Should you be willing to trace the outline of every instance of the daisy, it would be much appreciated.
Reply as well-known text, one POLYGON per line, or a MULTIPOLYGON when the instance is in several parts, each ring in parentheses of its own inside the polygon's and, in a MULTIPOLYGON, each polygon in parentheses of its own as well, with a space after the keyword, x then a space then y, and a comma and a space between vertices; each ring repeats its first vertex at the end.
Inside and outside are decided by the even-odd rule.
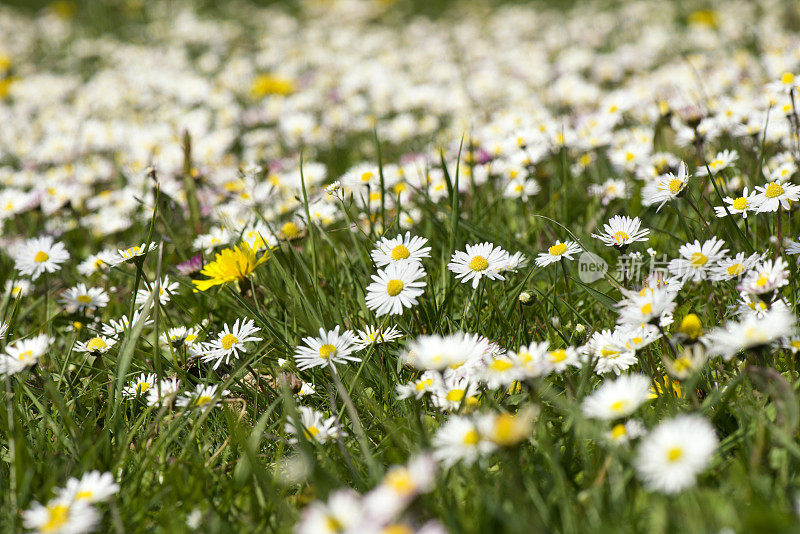
POLYGON ((159 246, 154 242, 149 243, 143 243, 140 245, 135 245, 126 249, 118 249, 117 253, 118 255, 115 261, 115 264, 134 260, 153 250, 159 246))
MULTIPOLYGON (((322 413, 306 406, 298 406, 298 413, 304 436, 308 441, 316 441, 320 443, 324 443, 331 439, 337 438, 340 434, 335 415, 325 419, 322 413)), ((296 436, 300 433, 292 422, 287 422, 285 426, 285 431, 296 436)), ((294 437, 289 440, 292 443, 297 443, 298 439, 294 437)), ((341 435, 347 435, 342 432, 341 435)))
POLYGON ((224 228, 219 227, 215 227, 210 229, 209 233, 198 235, 193 241, 192 246, 196 249, 202 249, 205 253, 210 253, 217 247, 226 244, 231 241, 231 237, 230 232, 224 228))
POLYGON ((572 347, 568 347, 561 349, 557 349, 546 352, 543 359, 555 373, 562 373, 569 367, 581 368, 581 364, 578 352, 572 347))
POLYGON ((257 342, 263 339, 252 335, 260 331, 260 328, 256 326, 253 320, 247 320, 237 319, 232 328, 225 324, 222 331, 218 334, 217 338, 209 342, 205 343, 204 348, 206 353, 202 358, 202 362, 207 362, 214 361, 213 369, 217 369, 223 362, 228 365, 231 358, 238 359, 240 355, 239 351, 246 352, 244 345, 249 342, 257 342))
POLYGON ((73 348, 74 352, 80 352, 89 353, 95 355, 108 352, 116 343, 116 339, 102 335, 98 335, 85 342, 76 342, 73 348))
MULTIPOLYGON (((170 282, 169 277, 165 276, 160 282, 158 287, 159 293, 159 301, 162 306, 166 305, 171 300, 171 295, 178 291, 179 284, 176 282, 170 282)), ((151 289, 139 289, 136 294, 135 305, 142 308, 147 302, 151 293, 155 288, 153 283, 151 289)))
POLYGON ((552 359, 548 357, 549 343, 545 342, 531 344, 527 346, 522 346, 516 351, 508 351, 507 356, 512 360, 519 371, 521 379, 533 378, 546 375, 553 371, 552 359))
POLYGON ((627 198, 628 194, 627 185, 624 180, 618 179, 609 179, 601 184, 593 184, 589 185, 588 192, 589 196, 600 198, 602 206, 607 206, 612 200, 623 198, 627 198))
POLYGON ((350 330, 346 330, 340 334, 338 324, 334 329, 326 332, 323 328, 319 328, 319 337, 306 337, 301 340, 306 346, 297 346, 294 356, 298 369, 302 370, 341 363, 342 364, 350 362, 361 361, 361 359, 351 354, 356 350, 356 346, 353 334, 350 330))
POLYGON ((432 403, 441 410, 452 411, 458 410, 462 406, 474 406, 478 405, 478 393, 479 393, 477 381, 473 380, 462 372, 456 373, 445 373, 443 380, 437 381, 432 391, 432 403))
POLYGON ((6 346, 5 350, 5 354, 0 355, 0 375, 12 375, 36 364, 39 360, 47 351, 54 340, 45 334, 40 335, 25 339, 18 340, 6 346))
POLYGON ((678 172, 677 176, 670 173, 658 176, 646 184, 642 190, 642 204, 648 206, 658 204, 657 212, 664 204, 676 198, 682 194, 686 187, 691 176, 687 172, 685 163, 681 161, 678 167, 678 172))
POLYGON ((163 379, 149 387, 147 398, 147 404, 151 406, 160 404, 169 399, 180 390, 180 384, 177 378, 173 378, 169 379, 163 379))
POLYGON ((77 266, 77 271, 82 275, 88 277, 97 272, 103 269, 107 269, 119 263, 120 257, 118 253, 111 251, 101 251, 101 252, 91 255, 83 261, 77 266))
POLYGON ((449 467, 461 461, 467 464, 472 464, 482 455, 491 452, 496 449, 496 444, 481 436, 475 423, 471 418, 464 416, 451 416, 436 432, 432 441, 434 450, 433 454, 435 459, 442 462, 445 467, 449 467))
POLYGON ((177 398, 176 405, 180 407, 195 408, 205 411, 216 405, 216 400, 226 396, 230 393, 228 390, 223 390, 218 394, 218 385, 211 385, 205 386, 202 384, 198 384, 193 392, 188 392, 177 398))
POLYGON ((389 264, 385 269, 378 271, 376 275, 372 275, 373 282, 367 287, 366 304, 369 309, 375 311, 376 317, 384 315, 401 315, 405 308, 411 308, 418 303, 417 297, 423 294, 426 282, 420 280, 427 275, 421 265, 416 262, 411 261, 407 262, 389 264))
POLYGON ((624 340, 620 338, 616 331, 606 330, 595 332, 584 346, 580 348, 580 352, 595 362, 594 370, 596 374, 603 374, 612 372, 618 375, 624 370, 628 369, 638 361, 634 350, 626 346, 624 340))
POLYGON ((113 475, 108 472, 102 473, 96 470, 84 474, 80 479, 74 478, 68 479, 65 487, 59 491, 59 497, 79 502, 84 502, 93 504, 107 500, 119 491, 120 487, 115 481, 113 475))
POLYGON ((419 378, 404 384, 398 384, 396 387, 397 396, 398 400, 402 400, 413 397, 419 399, 430 393, 439 387, 439 383, 443 380, 441 374, 437 371, 429 370, 422 373, 419 378))
POLYGON ((15 269, 24 275, 28 275, 35 281, 43 272, 52 273, 59 270, 61 264, 68 260, 70 256, 63 243, 54 241, 49 235, 30 239, 16 247, 12 254, 15 264, 15 269))
POLYGON ((175 348, 182 346, 186 347, 188 353, 193 356, 200 355, 203 349, 201 342, 198 339, 200 332, 200 327, 196 326, 190 327, 182 326, 178 326, 169 329, 168 331, 161 334, 161 341, 164 345, 171 346, 175 348))
POLYGON ((505 270, 516 272, 521 269, 527 266, 529 261, 525 255, 520 252, 516 252, 515 254, 509 255, 507 265, 505 270))
POLYGON ((785 210, 790 210, 790 202, 795 202, 800 200, 800 186, 786 182, 776 181, 767 183, 763 186, 755 186, 756 193, 753 199, 753 204, 757 212, 761 213, 766 212, 774 212, 782 208, 785 210))
POLYGON ((24 528, 35 530, 42 533, 55 534, 75 534, 89 532, 95 528, 100 519, 100 515, 93 506, 84 500, 77 500, 60 497, 52 499, 45 506, 35 501, 30 508, 22 513, 24 528))
POLYGON ((558 261, 563 258, 565 259, 574 260, 573 255, 578 253, 582 250, 579 244, 573 241, 566 241, 562 243, 559 239, 555 244, 549 247, 547 253, 540 253, 535 260, 537 266, 542 267, 558 261))
POLYGON ((634 242, 641 241, 648 241, 650 229, 640 229, 641 222, 638 217, 630 218, 626 216, 622 216, 616 215, 610 219, 608 223, 604 225, 604 234, 591 234, 591 237, 598 239, 608 246, 613 246, 622 249, 634 242))
POLYGON ((484 242, 484 243, 466 246, 466 252, 462 251, 454 252, 448 265, 448 269, 463 283, 472 282, 472 287, 476 289, 482 277, 494 280, 506 280, 500 273, 508 267, 508 252, 499 247, 495 247, 492 243, 484 242))
POLYGON ((775 261, 767 259, 760 263, 747 273, 742 281, 737 288, 740 291, 752 295, 759 295, 771 293, 789 284, 790 275, 787 264, 782 257, 778 257, 775 261))
MULTIPOLYGON (((431 490, 436 480, 437 466, 432 456, 428 454, 422 454, 411 458, 406 465, 394 465, 388 469, 380 484, 365 496, 365 507, 370 510, 369 517, 382 522, 390 521, 403 511, 413 498, 420 493, 425 493, 431 490)), ((411 530, 397 530, 385 529, 381 532, 394 532, 398 534, 415 531, 411 530)))
POLYGON ((707 279, 709 271, 729 250, 722 248, 726 242, 715 237, 713 237, 702 244, 697 240, 693 243, 686 243, 679 250, 679 254, 683 257, 675 259, 669 261, 668 268, 669 272, 684 282, 690 280, 696 282, 707 279))
POLYGON ((396 324, 388 328, 376 328, 373 326, 367 326, 364 330, 360 330, 356 333, 354 342, 357 348, 356 350, 361 350, 375 344, 387 343, 395 340, 401 338, 403 334, 398 330, 396 324))
POLYGON ((507 387, 522 377, 521 369, 516 365, 516 361, 507 355, 503 355, 494 358, 486 364, 481 373, 480 378, 487 386, 490 389, 495 389, 507 387))
POLYGON ((364 508, 359 494, 351 489, 338 489, 329 496, 327 502, 316 501, 310 504, 304 509, 299 522, 295 530, 295 534, 338 534, 352 532, 360 530, 365 518, 364 508))
POLYGON ((718 206, 714 207, 717 218, 721 218, 726 216, 730 213, 732 215, 740 214, 743 218, 747 218, 748 211, 756 211, 756 200, 757 194, 755 191, 748 193, 748 188, 744 187, 741 197, 733 198, 729 196, 722 199, 728 206, 718 206))
POLYGON ((539 410, 529 407, 520 410, 516 415, 509 413, 489 413, 477 415, 476 425, 481 435, 497 446, 506 447, 514 446, 527 439, 531 432, 533 421, 539 410))
POLYGON ((124 398, 135 398, 149 394, 150 389, 156 384, 156 375, 153 373, 148 374, 142 373, 139 377, 128 383, 128 385, 123 389, 122 394, 124 398))
POLYGON ((607 434, 608 439, 613 443, 622 445, 645 434, 646 430, 645 426, 638 420, 630 420, 623 423, 616 424, 607 434))
POLYGON ((717 447, 718 440, 711 424, 703 417, 696 415, 681 415, 661 423, 644 438, 638 449, 635 465, 639 477, 648 489, 669 494, 674 494, 695 484, 697 474, 706 468, 717 447))
POLYGON ((787 244, 785 251, 787 254, 794 255, 800 255, 800 240, 794 240, 787 244))
POLYGON ((665 286, 651 288, 644 288, 640 292, 622 291, 625 296, 617 305, 619 310, 618 324, 635 327, 652 323, 664 327, 672 322, 672 313, 676 305, 675 300, 677 293, 665 286))
POLYGON ((733 258, 724 258, 719 260, 710 270, 709 279, 716 281, 731 280, 740 276, 753 267, 756 263, 762 259, 762 255, 757 253, 747 256, 741 252, 736 254, 733 258))
POLYGON ((795 317, 789 310, 783 307, 776 307, 764 312, 760 317, 752 314, 747 316, 741 321, 728 321, 724 325, 713 330, 702 339, 707 347, 710 355, 720 355, 724 360, 728 361, 741 351, 761 347, 773 342, 796 334, 795 317))
POLYGON ((13 298, 20 298, 29 295, 32 287, 32 285, 30 281, 23 279, 17 279, 13 280, 7 280, 5 286, 5 293, 9 294, 13 298))
POLYGON ((409 261, 414 262, 421 262, 422 259, 430 257, 430 253, 431 247, 425 246, 428 241, 425 237, 411 236, 410 232, 406 232, 405 236, 399 235, 392 239, 383 238, 376 244, 371 256, 377 267, 382 267, 393 263, 409 261))
POLYGON ((733 150, 724 150, 717 153, 713 159, 707 163, 707 166, 698 167, 695 173, 698 176, 706 176, 709 168, 713 173, 717 173, 733 165, 739 158, 737 151, 733 150))
MULTIPOLYGON (((127 315, 122 316, 116 320, 112 319, 107 323, 101 325, 103 335, 110 337, 118 337, 129 329, 131 324, 137 324, 140 319, 142 314, 140 310, 135 310, 131 321, 127 315)), ((148 317, 144 319, 144 326, 153 324, 154 320, 148 317)))
POLYGON ((63 292, 60 300, 67 313, 73 313, 90 311, 94 311, 107 305, 109 300, 109 296, 104 289, 96 287, 87 288, 85 284, 79 283, 78 285, 63 292))
POLYGON ((489 348, 488 341, 464 333, 457 333, 444 336, 434 334, 420 336, 410 343, 406 352, 401 357, 401 361, 420 369, 443 369, 447 367, 456 367, 468 361, 481 358, 489 348))
POLYGON ((582 405, 582 411, 586 417, 610 420, 626 417, 630 415, 642 404, 648 400, 651 381, 648 377, 640 374, 622 375, 615 380, 605 380, 598 389, 584 399, 582 405))

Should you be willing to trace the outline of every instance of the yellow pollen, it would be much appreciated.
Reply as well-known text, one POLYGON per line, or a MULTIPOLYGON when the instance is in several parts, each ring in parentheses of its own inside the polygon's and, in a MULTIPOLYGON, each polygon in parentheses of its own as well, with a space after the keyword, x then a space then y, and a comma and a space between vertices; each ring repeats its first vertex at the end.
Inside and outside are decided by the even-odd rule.
POLYGON ((620 354, 620 351, 615 349, 608 346, 607 346, 600 350, 600 352, 601 356, 605 358, 614 358, 620 354))
POLYGON ((786 85, 793 84, 794 82, 794 78, 795 78, 794 74, 789 72, 785 72, 782 76, 781 79, 781 83, 786 85))
POLYGON ((727 274, 730 276, 736 276, 740 274, 744 271, 744 267, 743 264, 738 263, 730 266, 726 269, 727 274))
POLYGON ((479 436, 476 430, 472 429, 465 434, 463 439, 463 443, 467 445, 476 445, 479 440, 479 436))
POLYGON ((673 447, 668 450, 667 455, 667 460, 670 462, 674 462, 678 460, 683 456, 684 452, 682 448, 678 447, 673 447))
POLYGON ((228 350, 235 344, 239 342, 239 339, 231 333, 228 333, 223 336, 221 340, 221 345, 224 350, 228 350))
POLYGON ((18 359, 22 362, 24 362, 28 361, 31 357, 33 353, 30 349, 27 351, 23 352, 18 355, 18 359))
POLYGON ((453 389, 448 392, 446 396, 446 400, 453 402, 461 402, 465 394, 465 389, 453 389))
POLYGON ((398 279, 392 279, 387 283, 386 290, 389 296, 395 296, 399 294, 403 290, 404 286, 402 281, 398 279))
POLYGON ((620 423, 616 425, 612 428, 611 433, 612 439, 617 440, 626 435, 626 429, 624 425, 620 423))
POLYGON ((549 353, 550 359, 552 363, 559 363, 565 361, 567 357, 566 351, 562 349, 558 349, 549 353))
POLYGON ((384 480, 385 484, 390 487, 399 494, 404 495, 409 495, 413 493, 416 487, 412 478, 409 472, 406 468, 397 468, 388 472, 384 480))
POLYGON ((762 287, 766 286, 769 280, 768 274, 764 273, 763 273, 761 274, 760 274, 756 282, 756 286, 762 287))
POLYGON ((143 393, 149 389, 151 385, 147 382, 141 382, 137 384, 136 389, 138 393, 143 393))
POLYGON ((747 198, 743 197, 739 197, 734 200, 732 205, 734 209, 739 210, 744 210, 746 209, 748 204, 747 202, 747 198))
POLYGON ((618 412, 616 413, 623 411, 629 403, 629 401, 627 400, 619 400, 611 404, 610 409, 613 412, 618 412))
POLYGON ((361 176, 361 181, 364 182, 369 182, 374 176, 375 175, 371 172, 363 172, 361 176))
POLYGON ((107 348, 107 344, 102 338, 98 337, 94 337, 87 342, 86 347, 92 352, 93 352, 107 348))
POLYGON ((196 404, 198 406, 204 405, 210 403, 212 399, 212 397, 206 395, 202 395, 197 399, 196 404))
POLYGON ((37 263, 42 263, 48 260, 49 259, 49 255, 43 251, 38 251, 34 257, 34 261, 37 263))
POLYGON ((675 178, 671 180, 670 181, 668 185, 669 189, 672 194, 677 194, 681 189, 683 185, 682 181, 676 178, 675 178))
POLYGON ((337 350, 335 346, 331 344, 323 344, 319 349, 319 356, 324 359, 328 359, 337 355, 337 350))
POLYGON ((653 308, 652 303, 648 302, 641 307, 640 310, 643 315, 648 315, 653 313, 653 308))
POLYGON ((490 368, 495 371, 502 372, 512 368, 513 367, 513 363, 507 360, 498 359, 493 361, 490 365, 490 368))
POLYGON ((421 380, 415 384, 415 388, 417 391, 421 391, 429 387, 433 384, 433 379, 424 379, 426 380, 421 380))
POLYGON ((776 182, 772 182, 766 187, 765 194, 766 198, 776 198, 784 193, 783 187, 776 182))
POLYGON ((701 267, 705 265, 708 261, 708 257, 700 252, 696 252, 692 254, 690 262, 691 266, 696 267, 701 267))
POLYGON ((80 295, 75 299, 79 302, 84 304, 88 304, 92 302, 92 298, 88 295, 80 295))
POLYGON ((629 239, 629 235, 625 232, 623 231, 619 231, 612 235, 614 239, 617 243, 621 243, 629 239))
POLYGON ((316 437, 319 433, 320 432, 318 428, 312 425, 312 426, 307 427, 307 436, 312 438, 316 437))
POLYGON ((392 249, 391 254, 392 259, 396 261, 406 259, 410 256, 410 252, 408 250, 404 245, 400 244, 392 249))
POLYGON ((482 271, 487 269, 489 265, 487 259, 479 255, 475 255, 471 260, 469 264, 469 268, 474 271, 482 271))
POLYGON ((94 493, 90 490, 85 490, 78 492, 75 496, 75 500, 88 500, 92 498, 93 494, 94 493))
POLYGON ((568 250, 566 244, 560 243, 548 248, 549 254, 553 256, 559 256, 563 254, 568 250))
POLYGON ((48 520, 41 528, 41 532, 56 532, 68 522, 70 509, 67 505, 59 504, 48 508, 47 507, 48 516, 48 520))

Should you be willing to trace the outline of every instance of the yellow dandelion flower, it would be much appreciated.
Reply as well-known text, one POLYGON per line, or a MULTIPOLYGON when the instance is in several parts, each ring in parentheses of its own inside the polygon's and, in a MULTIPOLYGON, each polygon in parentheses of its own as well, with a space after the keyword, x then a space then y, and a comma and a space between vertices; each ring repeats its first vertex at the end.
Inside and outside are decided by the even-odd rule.
POLYGON ((242 280, 254 272, 255 268, 266 261, 268 257, 268 252, 259 257, 256 256, 256 252, 247 242, 243 242, 237 247, 229 248, 217 253, 214 261, 207 264, 200 272, 209 279, 192 281, 196 287, 195 291, 205 291, 214 286, 242 280))

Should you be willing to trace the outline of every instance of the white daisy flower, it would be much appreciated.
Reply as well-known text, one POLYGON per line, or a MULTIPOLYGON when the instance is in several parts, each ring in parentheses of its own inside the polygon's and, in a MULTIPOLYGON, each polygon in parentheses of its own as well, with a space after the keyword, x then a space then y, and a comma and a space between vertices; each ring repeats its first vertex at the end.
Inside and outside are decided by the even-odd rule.
POLYGON ((137 245, 124 249, 118 249, 117 252, 118 256, 115 263, 121 263, 126 261, 130 261, 142 256, 148 252, 158 247, 157 243, 153 242, 149 243, 142 243, 141 245, 137 245))
POLYGON ((230 392, 226 389, 218 393, 218 384, 205 386, 202 384, 198 384, 194 391, 188 392, 177 398, 176 405, 180 407, 195 408, 205 411, 214 406, 217 405, 216 401, 223 397, 227 396, 230 392))
POLYGON ((30 338, 17 340, 7 345, 5 349, 5 354, 0 355, 0 375, 12 375, 36 364, 39 360, 47 351, 54 339, 45 334, 41 334, 30 338))
POLYGON ((652 288, 647 287, 638 292, 622 291, 625 296, 618 304, 619 311, 618 324, 636 327, 646 324, 657 324, 663 327, 672 322, 672 313, 676 305, 675 300, 677 293, 665 286, 652 288))
POLYGON ((76 342, 73 348, 74 352, 81 352, 93 354, 100 354, 108 352, 116 343, 116 339, 100 335, 98 335, 85 342, 76 342))
POLYGON ((800 240, 794 240, 786 245, 785 252, 791 255, 800 255, 800 240))
POLYGON ((737 151, 733 150, 727 150, 727 149, 717 153, 707 164, 708 169, 704 166, 698 167, 695 173, 698 176, 707 176, 709 168, 713 174, 715 174, 723 170, 732 166, 739 158, 737 151))
POLYGON ((81 502, 92 503, 92 504, 105 501, 118 492, 120 488, 114 479, 113 475, 109 472, 102 473, 96 470, 86 473, 79 479, 73 477, 67 480, 66 486, 59 491, 59 497, 69 500, 81 502))
POLYGON ((421 262, 422 259, 430 257, 430 253, 431 247, 425 246, 429 240, 425 238, 411 235, 410 232, 406 232, 405 236, 401 235, 391 239, 383 238, 376 244, 371 256, 377 267, 382 267, 393 263, 404 262, 421 262))
POLYGON ((149 387, 147 398, 147 405, 154 406, 162 403, 166 400, 170 400, 172 396, 176 394, 180 389, 180 384, 177 378, 173 378, 169 379, 163 379, 149 387))
MULTIPOLYGON (((159 303, 163 306, 169 303, 172 294, 176 293, 179 287, 179 282, 170 282, 169 277, 165 276, 160 282, 158 287, 159 293, 159 303)), ((135 301, 135 305, 142 308, 147 302, 150 297, 151 292, 155 289, 155 284, 153 283, 150 289, 142 288, 137 291, 135 301)))
POLYGON ((556 241, 555 244, 549 247, 547 253, 540 253, 535 260, 536 265, 542 267, 559 261, 563 258, 565 259, 574 260, 573 255, 579 253, 581 249, 580 245, 573 241, 556 241))
POLYGON ((634 242, 641 241, 648 241, 650 230, 646 228, 640 228, 641 222, 638 217, 630 218, 626 216, 615 215, 604 226, 604 234, 591 234, 591 237, 598 239, 608 246, 613 246, 619 248, 624 248, 634 242))
POLYGON ((516 360, 507 355, 501 355, 490 360, 481 370, 480 375, 480 379, 486 384, 489 389, 495 389, 507 387, 514 382, 522 378, 522 371, 516 364, 516 360))
POLYGON ((104 289, 96 287, 87 288, 85 284, 80 283, 76 286, 68 289, 63 292, 61 296, 60 301, 68 313, 73 313, 89 311, 94 311, 107 305, 109 300, 109 296, 104 289))
POLYGON ((124 398, 137 398, 137 397, 149 395, 151 389, 156 383, 156 377, 155 373, 146 374, 142 373, 138 377, 127 384, 121 393, 124 398))
POLYGON ((520 252, 516 252, 513 254, 509 255, 507 265, 505 270, 512 272, 516 272, 521 269, 527 266, 529 262, 529 260, 525 255, 520 252))
POLYGON ((664 204, 676 198, 682 194, 686 187, 691 176, 687 172, 685 163, 681 161, 678 167, 678 174, 674 175, 670 173, 663 175, 657 177, 647 183, 642 190, 642 204, 648 206, 658 204, 657 212, 664 204))
POLYGON ((433 392, 438 386, 443 379, 439 371, 429 370, 422 373, 419 378, 404 384, 398 384, 396 387, 397 396, 398 400, 402 400, 413 397, 420 400, 425 394, 433 392))
POLYGON ((607 434, 608 439, 613 443, 622 445, 628 443, 632 440, 642 436, 646 433, 646 428, 639 420, 629 420, 625 422, 616 424, 607 434))
MULTIPOLYGON (((322 413, 310 407, 304 406, 298 406, 298 413, 305 438, 310 441, 316 441, 320 443, 324 443, 331 439, 337 438, 340 434, 337 422, 336 417, 332 416, 326 419, 322 413)), ((296 436, 299 432, 293 423, 290 421, 285 424, 285 431, 296 436)), ((297 443, 298 439, 295 437, 289 439, 289 443, 297 443)), ((343 431, 341 435, 347 435, 343 431)))
POLYGON ((209 233, 198 235, 194 240, 192 244, 193 248, 202 250, 207 253, 211 253, 215 247, 224 245, 230 242, 232 237, 229 231, 221 227, 214 227, 210 229, 209 233))
POLYGON ((377 328, 370 325, 363 330, 359 330, 355 335, 355 343, 357 350, 361 350, 375 344, 388 343, 400 338, 404 335, 398 330, 396 325, 393 325, 389 328, 377 328))
POLYGON ((595 332, 585 345, 580 348, 580 352, 595 362, 594 370, 597 375, 612 372, 618 375, 638 362, 634 349, 627 347, 624 339, 620 338, 617 331, 605 330, 595 332))
POLYGON ((245 344, 249 342, 257 342, 263 339, 252 335, 260 331, 260 328, 256 326, 253 320, 237 319, 232 328, 225 324, 222 331, 217 336, 217 338, 204 344, 204 349, 206 353, 202 358, 202 362, 207 362, 214 361, 213 369, 217 369, 222 363, 229 364, 231 358, 236 359, 240 357, 240 352, 246 352, 245 344))
POLYGON ((567 368, 571 367, 580 368, 581 366, 579 355, 575 348, 571 347, 566 347, 547 351, 543 357, 544 362, 549 365, 553 372, 560 373, 564 372, 567 368))
POLYGON ((638 407, 649 399, 650 395, 651 380, 645 376, 640 374, 622 375, 615 380, 605 380, 598 389, 584 399, 582 403, 582 411, 586 417, 610 420, 626 417, 632 414, 638 407))
POLYGON ((638 448, 635 466, 639 477, 648 489, 669 494, 674 494, 695 484, 697 475, 706 468, 717 447, 718 440, 711 424, 703 417, 696 415, 682 415, 661 423, 645 437, 638 448))
MULTIPOLYGON (((123 334, 130 328, 131 324, 136 325, 142 315, 141 310, 135 310, 131 321, 126 314, 117 319, 113 319, 108 322, 101 325, 102 335, 109 337, 119 337, 123 334)), ((144 319, 144 327, 153 324, 154 320, 148 317, 144 319)))
POLYGON ((748 193, 748 188, 745 186, 741 196, 734 198, 728 196, 722 199, 728 206, 718 206, 714 207, 717 218, 727 217, 728 213, 735 215, 739 214, 743 218, 747 218, 748 211, 756 211, 756 200, 757 194, 755 191, 748 193))
POLYGON ((489 348, 489 342, 466 333, 456 333, 444 336, 435 335, 422 335, 410 342, 406 352, 401 357, 401 361, 420 369, 442 369, 461 365, 468 361, 481 358, 489 348))
POLYGON ((472 281, 472 287, 476 289, 481 279, 485 277, 492 280, 506 280, 500 273, 508 267, 509 256, 507 251, 488 242, 466 246, 466 252, 462 251, 454 252, 447 266, 463 284, 472 281))
POLYGON ((461 461, 467 464, 472 464, 480 456, 496 450, 496 444, 481 436, 477 426, 471 418, 463 416, 451 416, 436 432, 433 438, 434 458, 442 462, 445 467, 449 467, 461 461))
POLYGON ((362 360, 352 354, 356 349, 355 339, 351 330, 346 330, 340 334, 338 324, 334 329, 326 332, 322 327, 319 331, 319 337, 306 337, 301 340, 306 346, 297 346, 294 356, 298 369, 303 370, 311 368, 332 365, 338 363, 343 364, 362 360))
POLYGON ((70 256, 63 243, 54 241, 49 235, 28 240, 16 247, 11 254, 15 263, 15 269, 24 275, 29 275, 33 281, 44 273, 52 273, 59 270, 61 264, 68 260, 70 256))
POLYGON ((477 382, 462 373, 445 373, 443 380, 435 382, 432 392, 432 403, 441 410, 453 411, 457 410, 462 406, 475 406, 479 403, 477 396, 479 391, 477 382))
POLYGON ((377 272, 372 278, 373 282, 367 287, 366 304, 369 309, 375 311, 376 317, 384 315, 401 315, 405 308, 411 308, 418 303, 417 297, 423 294, 426 282, 421 280, 426 274, 420 263, 414 262, 391 263, 384 269, 377 272))
POLYGON ((56 534, 76 534, 90 532, 95 528, 100 519, 100 515, 91 504, 83 500, 77 500, 61 497, 57 497, 48 502, 46 506, 34 501, 30 508, 22 513, 24 527, 41 533, 56 534))
POLYGON ((516 351, 508 351, 507 356, 512 360, 519 371, 521 379, 533 378, 546 375, 553 371, 553 367, 552 360, 548 357, 549 343, 545 341, 540 343, 534 343, 527 346, 522 346, 516 351))
POLYGON ((748 315, 741 321, 728 321, 724 325, 713 330, 703 338, 704 343, 708 348, 709 355, 720 355, 725 361, 729 360, 742 351, 763 346, 785 337, 789 337, 796 334, 796 321, 794 316, 786 307, 774 307, 759 316, 752 314, 748 315))
POLYGON ((789 284, 790 273, 787 264, 782 257, 778 257, 773 263, 773 259, 767 259, 760 263, 747 273, 737 289, 742 292, 753 295, 759 295, 771 293, 789 284))
POLYGON ((361 496, 352 489, 338 489, 329 496, 327 502, 316 501, 310 504, 304 509, 295 531, 296 534, 337 534, 351 532, 355 529, 360 529, 366 519, 363 505, 361 501, 361 496))
POLYGON ((800 198, 800 186, 791 183, 778 181, 768 182, 763 186, 755 186, 756 194, 753 203, 758 213, 769 212, 774 212, 782 208, 785 210, 790 210, 790 202, 797 202, 800 198))
POLYGON ((762 255, 758 253, 754 253, 748 256, 741 252, 732 257, 722 258, 710 269, 709 279, 717 281, 729 280, 737 278, 753 267, 756 263, 762 259, 762 255))
POLYGON ((13 298, 20 298, 29 295, 32 288, 32 284, 30 281, 23 279, 16 279, 12 280, 7 280, 5 284, 5 293, 10 295, 13 298))
POLYGON ((669 261, 668 268, 669 272, 684 281, 692 281, 696 282, 707 279, 709 271, 729 250, 722 248, 726 242, 715 237, 713 237, 702 244, 697 240, 693 243, 685 243, 679 250, 679 254, 683 257, 675 259, 669 261))

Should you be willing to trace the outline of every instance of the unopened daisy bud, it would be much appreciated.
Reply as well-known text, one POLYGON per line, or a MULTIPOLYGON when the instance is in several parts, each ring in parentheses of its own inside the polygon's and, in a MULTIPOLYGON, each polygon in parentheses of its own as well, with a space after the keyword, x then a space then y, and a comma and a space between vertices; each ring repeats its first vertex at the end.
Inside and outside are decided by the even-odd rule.
POLYGON ((498 414, 495 418, 486 436, 498 446, 509 447, 516 445, 526 439, 530 433, 535 413, 533 409, 527 409, 520 412, 516 415, 505 413, 498 414))
POLYGON ((702 324, 698 316, 693 313, 689 313, 682 320, 678 330, 682 334, 686 335, 689 339, 696 340, 703 332, 702 324))
POLYGON ((577 323, 574 328, 574 332, 578 334, 582 334, 585 332, 586 328, 582 323, 577 323))
POLYGON ((554 328, 559 328, 561 323, 560 322, 560 318, 557 316, 553 316, 551 320, 551 322, 554 328))
POLYGON ((769 237, 769 241, 771 245, 777 245, 779 242, 777 236, 772 235, 769 237))
POLYGON ((521 304, 527 306, 533 305, 535 301, 534 297, 530 292, 524 291, 519 295, 518 299, 521 304))

